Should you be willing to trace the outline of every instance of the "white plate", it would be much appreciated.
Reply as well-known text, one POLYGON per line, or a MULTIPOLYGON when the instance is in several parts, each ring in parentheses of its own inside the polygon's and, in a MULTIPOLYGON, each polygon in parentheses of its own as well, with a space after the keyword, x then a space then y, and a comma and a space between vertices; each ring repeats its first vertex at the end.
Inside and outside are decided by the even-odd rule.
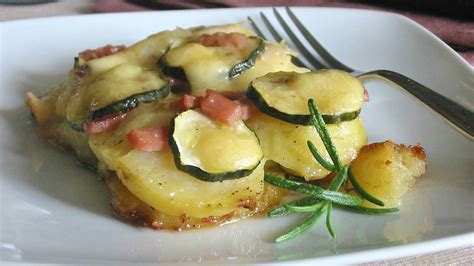
MULTIPOLYGON (((429 164, 426 175, 421 178, 413 191, 409 193, 399 214, 372 216, 335 210, 332 218, 337 232, 336 240, 330 238, 323 224, 319 224, 300 237, 281 244, 271 244, 271 239, 300 220, 299 216, 273 219, 256 218, 217 228, 184 232, 154 231, 129 225, 115 218, 111 211, 105 186, 93 173, 78 166, 73 157, 57 150, 38 139, 24 104, 24 93, 29 90, 40 93, 64 79, 77 51, 108 44, 130 44, 160 30, 204 24, 229 23, 243 20, 248 16, 257 17, 261 10, 271 15, 270 9, 218 9, 211 10, 135 13, 77 16, 19 21, 0 24, 1 42, 0 133, 1 257, 3 261, 50 262, 187 262, 206 261, 269 262, 287 260, 302 262, 357 262, 417 254, 473 243, 474 219, 473 197, 474 183, 474 144, 445 123, 440 117, 400 90, 378 81, 367 83, 371 100, 364 106, 363 115, 371 142, 390 139, 409 144, 421 143, 426 149, 429 164)), ((348 9, 294 8, 296 13, 329 50, 344 62, 358 69, 386 68, 399 71, 468 106, 474 106, 474 70, 454 52, 427 31, 404 17, 386 13, 348 9)))

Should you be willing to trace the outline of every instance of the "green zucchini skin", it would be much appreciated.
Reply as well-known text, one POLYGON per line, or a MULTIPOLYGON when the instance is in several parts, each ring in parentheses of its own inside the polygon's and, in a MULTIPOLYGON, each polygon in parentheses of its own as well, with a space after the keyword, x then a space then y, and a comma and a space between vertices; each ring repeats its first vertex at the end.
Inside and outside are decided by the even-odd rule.
POLYGON ((73 68, 76 69, 85 69, 88 67, 84 64, 84 60, 79 58, 80 57, 74 57, 74 63, 73 68))
POLYGON ((176 79, 183 81, 188 81, 186 75, 186 74, 183 68, 178 66, 170 66, 166 61, 165 57, 167 53, 166 51, 160 58, 157 63, 157 66, 160 70, 163 76, 169 76, 176 79))
POLYGON ((170 83, 171 91, 171 92, 177 94, 190 93, 191 89, 185 73, 183 68, 179 67, 170 66, 166 61, 164 56, 166 55, 166 51, 159 59, 157 63, 157 66, 161 73, 162 78, 163 77, 171 77, 179 82, 178 83, 177 85, 171 85, 170 83))
MULTIPOLYGON (((264 53, 266 48, 264 40, 260 38, 256 37, 248 37, 252 40, 258 41, 258 45, 249 55, 245 60, 234 65, 229 71, 228 75, 228 79, 231 80, 235 78, 243 73, 247 70, 255 66, 256 61, 258 56, 264 53)), ((157 63, 157 67, 159 68, 163 76, 169 76, 176 79, 183 81, 188 81, 186 74, 183 68, 179 66, 173 66, 169 65, 166 61, 166 56, 167 52, 165 52, 160 58, 157 63)))
POLYGON ((227 180, 237 179, 245 177, 251 174, 258 167, 261 162, 257 163, 253 168, 249 169, 241 169, 233 171, 214 173, 210 173, 205 171, 197 166, 182 164, 181 159, 181 154, 179 150, 178 146, 173 136, 176 128, 175 121, 179 114, 171 120, 168 141, 169 146, 174 158, 174 162, 177 168, 178 169, 189 174, 194 177, 203 181, 210 182, 221 182, 227 180))
POLYGON ((86 65, 84 60, 79 58, 80 57, 74 57, 74 62, 73 69, 77 74, 82 75, 83 75, 89 71, 89 67, 86 65))
POLYGON ((258 39, 259 44, 257 46, 244 61, 240 62, 235 65, 229 70, 228 79, 231 80, 242 74, 245 71, 255 66, 256 60, 258 56, 264 53, 265 49, 265 43, 263 39, 256 37, 249 37, 249 39, 258 39))
MULTIPOLYGON (((311 125, 310 115, 291 114, 285 113, 271 106, 265 101, 263 97, 251 83, 246 93, 246 97, 253 102, 256 107, 262 112, 273 117, 284 121, 292 124, 303 125, 311 125)), ((345 121, 350 121, 358 117, 361 111, 361 109, 355 111, 337 114, 329 115, 322 115, 323 119, 326 124, 334 124, 339 123, 345 121)))
POLYGON ((137 107, 141 103, 148 103, 161 100, 169 95, 170 91, 170 86, 168 82, 167 84, 160 88, 155 90, 149 91, 142 93, 134 94, 124 99, 111 104, 95 111, 84 121, 81 123, 75 123, 68 121, 70 125, 74 130, 82 132, 85 130, 83 128, 85 123, 91 122, 97 120, 106 116, 112 114, 120 112, 126 112, 137 107))

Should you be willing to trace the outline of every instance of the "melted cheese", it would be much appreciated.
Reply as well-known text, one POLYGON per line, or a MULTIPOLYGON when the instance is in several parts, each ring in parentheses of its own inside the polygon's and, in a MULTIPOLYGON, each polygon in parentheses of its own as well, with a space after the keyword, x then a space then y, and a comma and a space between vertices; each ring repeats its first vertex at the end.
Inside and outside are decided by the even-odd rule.
POLYGON ((135 64, 145 68, 154 68, 157 61, 168 48, 178 46, 184 42, 185 42, 192 36, 190 31, 179 28, 171 31, 163 31, 150 36, 144 40, 140 41, 124 50, 112 55, 88 61, 87 64, 92 73, 100 73, 112 68, 120 64, 125 63, 135 64))
POLYGON ((167 63, 173 66, 179 66, 183 68, 189 83, 190 83, 193 95, 204 95, 207 88, 219 91, 229 91, 242 92, 246 91, 251 81, 270 72, 285 71, 292 71, 301 73, 309 71, 309 70, 295 66, 291 61, 293 53, 286 45, 279 43, 266 43, 266 48, 264 52, 256 61, 255 66, 243 72, 242 74, 231 80, 227 79, 229 71, 235 64, 240 62, 238 59, 241 55, 235 53, 227 47, 206 47, 196 43, 189 43, 169 51, 166 57, 167 63))

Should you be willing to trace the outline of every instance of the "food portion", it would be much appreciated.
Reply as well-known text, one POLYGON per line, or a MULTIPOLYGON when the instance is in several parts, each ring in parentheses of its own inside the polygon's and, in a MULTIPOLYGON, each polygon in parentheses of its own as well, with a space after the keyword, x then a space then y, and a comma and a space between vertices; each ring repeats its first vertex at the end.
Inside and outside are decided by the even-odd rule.
MULTIPOLYGON (((40 136, 76 153, 80 161, 95 169, 104 177, 111 193, 111 205, 117 215, 129 222, 157 229, 181 230, 221 224, 268 212, 270 216, 284 215, 296 211, 315 212, 315 217, 327 211, 328 217, 333 204, 371 212, 393 212, 393 208, 376 209, 363 199, 381 206, 395 206, 414 181, 414 177, 424 173, 424 151, 418 146, 408 148, 388 142, 366 146, 367 136, 359 113, 368 96, 359 80, 344 72, 336 70, 311 71, 293 64, 292 59, 296 54, 283 43, 273 43, 262 39, 241 24, 233 24, 162 31, 128 47, 108 45, 78 53, 67 81, 57 86, 41 98, 32 93, 27 93, 27 104, 36 120, 40 136), (289 189, 308 195, 299 201, 275 208, 289 189), (354 189, 350 194, 343 192, 354 189)), ((279 238, 285 240, 296 236, 292 233, 279 238)))

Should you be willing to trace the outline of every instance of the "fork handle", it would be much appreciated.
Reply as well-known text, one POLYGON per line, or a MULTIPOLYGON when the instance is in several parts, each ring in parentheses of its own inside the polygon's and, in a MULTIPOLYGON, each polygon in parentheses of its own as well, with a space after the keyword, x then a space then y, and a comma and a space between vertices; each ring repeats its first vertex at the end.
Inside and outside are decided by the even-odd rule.
POLYGON ((461 105, 436 92, 408 77, 396 72, 388 70, 376 70, 361 74, 357 77, 363 77, 375 75, 389 80, 395 83, 420 100, 449 121, 453 125, 467 135, 472 141, 474 138, 474 113, 461 105))

